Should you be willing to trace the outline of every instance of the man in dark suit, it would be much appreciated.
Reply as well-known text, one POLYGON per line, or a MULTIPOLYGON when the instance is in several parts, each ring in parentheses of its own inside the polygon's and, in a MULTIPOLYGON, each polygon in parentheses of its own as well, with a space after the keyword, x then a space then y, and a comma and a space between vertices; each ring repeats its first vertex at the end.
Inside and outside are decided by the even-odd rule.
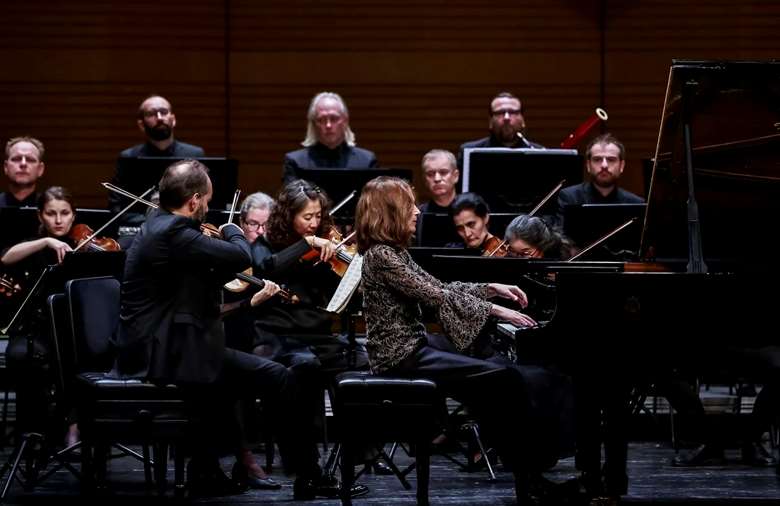
MULTIPOLYGON (((174 131, 177 123, 175 114, 169 101, 158 95, 151 95, 144 100, 139 107, 136 122, 139 129, 147 139, 144 143, 136 145, 124 150, 120 153, 119 158, 160 157, 177 159, 205 157, 203 148, 176 140, 174 136, 174 131)), ((129 245, 138 228, 143 222, 145 216, 143 212, 137 212, 134 207, 133 212, 126 212, 120 220, 119 225, 120 242, 125 249, 129 245), (129 236, 127 240, 122 240, 124 236, 129 236)), ((114 213, 118 212, 130 203, 129 199, 116 193, 109 193, 109 209, 114 213)), ((125 175, 121 171, 120 163, 118 159, 112 183, 121 188, 128 189, 125 175)), ((147 188, 157 184, 159 173, 150 175, 150 180, 142 187, 147 188)))
POLYGON ((464 148, 478 148, 497 147, 545 149, 542 145, 533 142, 525 137, 526 122, 525 124, 523 105, 520 99, 508 92, 501 92, 492 98, 489 107, 489 136, 462 144, 459 151, 457 168, 462 172, 463 164, 464 148))
POLYGON ((338 94, 330 92, 321 92, 312 99, 308 112, 308 124, 306 137, 302 143, 303 149, 289 152, 285 155, 283 173, 283 183, 286 184, 300 177, 297 173, 297 169, 318 168, 351 168, 360 169, 377 167, 378 163, 375 154, 371 151, 356 147, 355 136, 349 125, 349 114, 345 102, 338 94))
MULTIPOLYGON (((220 471, 218 459, 220 446, 231 445, 238 455, 237 467, 257 465, 239 450, 246 447, 236 439, 243 434, 235 418, 234 404, 240 398, 261 396, 274 419, 285 416, 283 423, 279 420, 280 439, 289 444, 290 457, 298 474, 295 487, 296 498, 303 499, 337 493, 337 485, 324 490, 319 481, 321 471, 316 461, 313 442, 302 441, 292 433, 306 421, 296 416, 293 381, 286 368, 269 360, 225 347, 225 336, 220 316, 219 295, 221 285, 251 265, 250 247, 239 226, 225 223, 220 229, 222 240, 201 234, 200 225, 207 212, 213 190, 205 166, 194 160, 184 160, 169 166, 160 182, 160 209, 147 220, 128 251, 121 297, 121 322, 117 341, 118 351, 116 370, 123 377, 143 378, 158 383, 172 382, 181 386, 186 398, 191 399, 193 412, 199 421, 198 444, 187 472, 192 493, 203 495, 225 495, 240 490, 220 471), (219 435, 230 440, 217 442, 219 435)), ((245 305, 256 305, 278 292, 278 286, 269 283, 266 290, 259 292, 245 305)))

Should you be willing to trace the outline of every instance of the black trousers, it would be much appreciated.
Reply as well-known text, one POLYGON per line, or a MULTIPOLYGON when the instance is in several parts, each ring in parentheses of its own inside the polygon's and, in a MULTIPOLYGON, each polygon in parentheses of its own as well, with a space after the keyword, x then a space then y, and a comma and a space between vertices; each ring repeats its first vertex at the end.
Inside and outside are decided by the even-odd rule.
POLYGON ((196 432, 196 440, 201 444, 192 451, 195 456, 211 459, 228 452, 236 452, 245 447, 245 431, 237 407, 238 400, 246 398, 261 398, 265 406, 264 410, 279 439, 280 450, 284 452, 293 467, 292 471, 302 476, 317 476, 320 470, 311 441, 300 437, 300 433, 309 431, 313 421, 298 405, 298 388, 293 374, 283 365, 256 355, 226 348, 221 375, 215 383, 206 387, 191 387, 189 397, 194 413, 201 421, 196 432))
POLYGON ((531 471, 534 465, 533 435, 526 430, 529 407, 528 397, 522 375, 515 369, 505 365, 470 357, 456 352, 444 351, 428 343, 388 373, 429 379, 435 382, 444 395, 451 397, 467 405, 477 418, 484 431, 495 435, 493 441, 505 466, 514 472, 531 471))

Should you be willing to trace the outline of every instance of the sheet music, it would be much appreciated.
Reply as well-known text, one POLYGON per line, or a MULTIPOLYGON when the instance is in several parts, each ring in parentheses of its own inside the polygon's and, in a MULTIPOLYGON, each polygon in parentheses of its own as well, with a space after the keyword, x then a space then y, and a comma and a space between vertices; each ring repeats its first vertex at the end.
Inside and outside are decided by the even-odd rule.
POLYGON ((352 259, 349 266, 337 288, 326 309, 326 311, 340 313, 345 308, 355 291, 360 282, 362 269, 363 257, 356 253, 352 259))

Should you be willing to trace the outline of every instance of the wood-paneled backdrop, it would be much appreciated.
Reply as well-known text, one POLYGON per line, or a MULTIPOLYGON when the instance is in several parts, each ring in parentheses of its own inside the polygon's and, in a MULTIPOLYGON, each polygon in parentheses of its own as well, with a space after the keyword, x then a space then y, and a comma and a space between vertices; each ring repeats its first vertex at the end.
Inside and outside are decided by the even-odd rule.
POLYGON ((608 129, 626 142, 630 157, 624 186, 639 193, 644 191, 639 161, 653 152, 669 64, 672 58, 731 59, 780 58, 780 3, 775 0, 290 0, 29 0, 4 3, 0 20, 0 139, 28 133, 43 140, 47 147, 45 185, 62 184, 74 190, 80 206, 103 207, 106 196, 98 182, 110 178, 118 151, 143 140, 134 123, 139 101, 152 92, 169 97, 177 115, 176 138, 203 146, 209 156, 227 155, 240 159, 240 185, 245 192, 261 189, 274 193, 279 185, 283 153, 297 148, 304 135, 306 109, 311 96, 322 90, 336 91, 346 98, 359 145, 376 151, 382 165, 418 168, 422 153, 433 147, 456 150, 460 143, 486 135, 488 98, 500 90, 511 90, 524 99, 530 138, 554 147, 601 104, 610 114, 608 129))

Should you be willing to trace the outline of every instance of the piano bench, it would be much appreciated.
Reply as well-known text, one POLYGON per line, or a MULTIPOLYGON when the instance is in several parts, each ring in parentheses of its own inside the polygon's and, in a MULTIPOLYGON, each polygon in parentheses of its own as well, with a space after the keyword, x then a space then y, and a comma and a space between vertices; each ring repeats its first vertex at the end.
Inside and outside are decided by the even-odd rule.
MULTIPOLYGON (((354 480, 354 456, 359 448, 364 448, 369 444, 374 445, 378 441, 408 441, 416 446, 417 504, 428 504, 430 443, 436 432, 436 416, 442 410, 443 397, 439 395, 436 385, 431 380, 374 375, 366 372, 350 371, 337 375, 335 382, 333 405, 338 438, 343 447, 341 452, 342 488, 342 504, 350 504, 349 490, 354 480)), ((403 477, 409 470, 399 472, 392 462, 388 462, 404 485, 408 486, 403 477)))

